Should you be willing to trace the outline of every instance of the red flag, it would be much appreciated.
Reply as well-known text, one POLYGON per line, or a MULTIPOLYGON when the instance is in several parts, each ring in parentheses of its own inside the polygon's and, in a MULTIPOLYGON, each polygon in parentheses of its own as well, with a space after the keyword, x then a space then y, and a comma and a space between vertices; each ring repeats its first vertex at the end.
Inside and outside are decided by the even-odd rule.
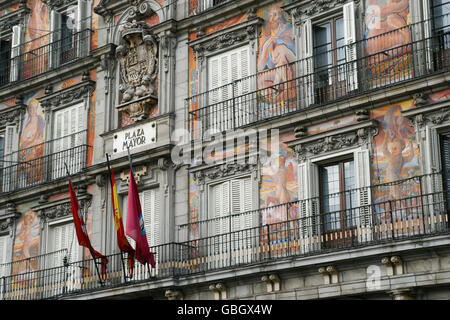
POLYGON ((115 181, 114 174, 113 170, 111 168, 111 183, 112 201, 112 205, 114 218, 114 222, 117 234, 118 248, 123 252, 128 253, 129 272, 131 277, 133 272, 135 251, 129 243, 125 235, 125 231, 123 225, 122 217, 118 198, 117 189, 115 181))
POLYGON ((106 280, 106 268, 108 261, 107 257, 94 250, 91 245, 86 228, 86 226, 81 213, 75 193, 72 186, 71 180, 69 178, 69 189, 73 219, 75 226, 75 228, 79 245, 89 249, 94 259, 100 258, 102 266, 102 277, 106 280))
POLYGON ((135 253, 135 258, 143 264, 148 263, 154 268, 155 266, 154 256, 152 252, 150 252, 146 236, 141 206, 137 187, 132 169, 130 167, 130 177, 128 197, 127 223, 126 226, 126 234, 135 240, 136 244, 135 253))

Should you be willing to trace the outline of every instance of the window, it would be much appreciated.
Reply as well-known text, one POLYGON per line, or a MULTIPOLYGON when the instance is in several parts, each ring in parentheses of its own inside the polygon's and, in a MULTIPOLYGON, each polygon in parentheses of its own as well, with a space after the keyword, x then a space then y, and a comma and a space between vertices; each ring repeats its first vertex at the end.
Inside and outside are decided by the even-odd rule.
POLYGON ((431 0, 431 13, 433 17, 433 35, 435 38, 436 45, 438 48, 434 54, 435 68, 440 69, 449 65, 448 57, 448 53, 446 51, 450 49, 450 0, 431 0))
POLYGON ((210 236, 224 234, 229 232, 247 229, 252 227, 252 214, 238 215, 230 219, 230 215, 234 215, 246 212, 252 210, 252 191, 251 178, 247 176, 247 178, 235 179, 211 186, 210 193, 210 207, 213 214, 209 219, 215 219, 214 229, 209 232, 210 236))
POLYGON ((445 195, 446 205, 447 212, 450 212, 450 134, 446 134, 441 136, 441 146, 442 166, 442 170, 443 174, 445 195))
POLYGON ((354 194, 356 186, 355 181, 355 169, 353 160, 348 160, 333 164, 320 167, 320 180, 321 190, 320 194, 322 209, 323 229, 325 232, 335 230, 345 229, 355 225, 355 218, 352 209, 356 207, 356 195, 354 194))
POLYGON ((1 39, 0 42, 0 69, 1 71, 0 86, 9 83, 10 79, 10 69, 11 47, 11 43, 10 39, 1 39))
POLYGON ((339 17, 331 20, 324 24, 313 26, 313 40, 314 68, 317 78, 317 96, 318 102, 327 101, 335 96, 339 95, 339 86, 337 83, 342 82, 345 78, 341 68, 338 68, 339 65, 343 65, 346 61, 344 48, 345 43, 343 18, 339 17), (338 85, 333 87, 333 83, 338 85))
POLYGON ((87 54, 89 47, 89 33, 91 0, 78 0, 76 10, 73 10, 70 6, 68 10, 57 11, 55 8, 51 12, 50 27, 51 31, 50 38, 51 45, 50 66, 55 68, 62 64, 69 62, 77 58, 85 56, 87 54))
POLYGON ((76 236, 74 223, 71 220, 71 222, 54 226, 51 232, 52 233, 51 240, 52 238, 51 247, 50 251, 58 253, 54 255, 53 267, 63 266, 63 259, 67 254, 68 262, 77 262, 79 259, 80 247, 76 236))
POLYGON ((248 99, 242 96, 250 91, 248 78, 241 81, 235 81, 248 76, 250 72, 249 65, 249 48, 246 46, 213 56, 208 59, 208 85, 209 97, 207 115, 209 122, 206 128, 221 132, 249 123, 249 117, 250 113, 248 99))
POLYGON ((305 240, 302 249, 305 253, 318 248, 319 243, 310 240, 320 238, 322 246, 331 247, 346 245, 350 243, 370 241, 372 237, 372 213, 370 193, 370 165, 369 150, 359 148, 357 149, 307 160, 299 164, 299 201, 300 237, 305 240))
POLYGON ((0 159, 2 159, 2 163, 0 165, 1 170, 0 179, 1 180, 0 187, 1 192, 6 192, 14 190, 17 179, 18 166, 17 162, 18 158, 18 139, 19 137, 16 126, 6 126, 5 130, 0 133, 0 159))
MULTIPOLYGON (((148 243, 150 247, 154 247, 162 244, 161 220, 160 205, 159 189, 147 189, 139 192, 140 201, 144 222, 144 226, 146 233, 148 243)), ((127 213, 128 195, 123 196, 122 207, 124 228, 126 229, 126 221, 127 213)), ((127 236, 129 242, 134 248, 134 240, 127 236)))
POLYGON ((301 38, 302 48, 302 76, 303 86, 301 94, 303 95, 302 99, 307 105, 315 103, 321 103, 338 98, 345 95, 349 92, 358 88, 356 56, 356 47, 354 44, 356 40, 355 17, 355 8, 353 2, 344 4, 342 14, 336 15, 324 21, 317 22, 314 20, 309 19, 304 22, 301 38))
POLYGON ((4 236, 0 236, 0 277, 9 275, 8 274, 8 272, 6 264, 10 262, 7 255, 8 250, 9 236, 10 235, 6 235, 4 236))
POLYGON ((54 120, 53 141, 52 145, 53 151, 54 167, 52 171, 54 179, 61 177, 66 176, 66 170, 65 165, 67 164, 70 175, 79 172, 84 166, 86 159, 86 150, 83 146, 86 142, 86 126, 87 121, 84 103, 72 106, 54 112, 54 120))

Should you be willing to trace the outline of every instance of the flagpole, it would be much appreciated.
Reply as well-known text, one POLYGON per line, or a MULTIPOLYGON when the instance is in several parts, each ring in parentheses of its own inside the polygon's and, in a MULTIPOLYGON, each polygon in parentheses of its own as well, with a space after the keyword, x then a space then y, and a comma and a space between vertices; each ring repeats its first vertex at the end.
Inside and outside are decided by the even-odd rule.
MULTIPOLYGON (((132 160, 129 147, 127 144, 127 150, 129 162, 130 168, 130 180, 131 178, 131 174, 133 174, 132 164, 132 160)), ((148 262, 146 263, 149 267, 148 268, 149 276, 151 279, 151 267, 149 263, 148 262)))
MULTIPOLYGON (((107 164, 109 173, 109 176, 111 188, 112 188, 113 184, 112 177, 112 173, 109 160, 109 155, 110 154, 106 153, 107 164)), ((123 254, 122 250, 119 248, 122 264, 124 280, 126 282, 127 280, 126 271, 123 254)), ((115 212, 113 212, 114 218, 115 216, 115 212)), ((112 194, 112 189, 111 192, 112 194)), ((113 198, 113 195, 112 196, 113 198)), ((114 202, 114 199, 113 200, 114 202)))
MULTIPOLYGON (((94 261, 94 264, 96 268, 97 274, 99 278, 100 284, 103 285, 103 281, 99 271, 96 259, 94 254, 93 253, 92 247, 90 244, 88 249, 94 261)), ((69 180, 69 184, 70 182, 70 176, 71 176, 66 162, 64 162, 64 163, 69 180)), ((84 254, 83 256, 83 261, 84 259, 84 254)))

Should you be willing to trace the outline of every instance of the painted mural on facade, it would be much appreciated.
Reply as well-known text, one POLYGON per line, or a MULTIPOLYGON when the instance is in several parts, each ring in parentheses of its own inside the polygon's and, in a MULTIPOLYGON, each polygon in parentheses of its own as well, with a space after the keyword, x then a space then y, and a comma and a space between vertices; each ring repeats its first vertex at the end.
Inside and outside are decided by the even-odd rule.
POLYGON ((279 113, 278 109, 283 108, 284 113, 288 108, 294 108, 295 98, 296 94, 294 85, 288 81, 295 78, 295 66, 291 63, 296 61, 296 52, 293 31, 289 15, 280 8, 286 3, 280 2, 258 10, 257 15, 264 19, 264 23, 261 36, 259 40, 259 48, 257 62, 257 73, 258 89, 271 87, 275 89, 268 89, 261 92, 258 98, 259 107, 259 111, 262 115, 269 116, 279 113))
POLYGON ((293 139, 293 135, 290 134, 280 135, 279 154, 271 154, 261 166, 260 201, 259 208, 275 207, 271 209, 261 211, 260 221, 262 225, 271 224, 283 221, 297 219, 297 209, 295 204, 289 205, 288 207, 279 205, 296 201, 298 197, 298 191, 297 160, 295 156, 292 152, 292 149, 286 146, 285 142, 289 140, 293 139))
MULTIPOLYGON (((16 223, 16 228, 13 249, 13 255, 12 262, 27 259, 39 255, 40 241, 40 220, 35 212, 30 208, 38 203, 34 202, 17 207, 18 211, 22 212, 21 216, 16 223)), ((31 271, 38 270, 38 263, 37 259, 33 259, 26 263, 17 263, 12 265, 12 274, 17 274, 31 271)))
POLYGON ((364 43, 365 55, 367 56, 366 63, 369 81, 374 87, 388 84, 392 81, 402 80, 412 76, 412 48, 410 44, 411 40, 411 34, 409 29, 410 19, 409 0, 366 0, 365 5, 365 22, 364 43))
POLYGON ((404 221, 410 221, 419 218, 419 213, 412 209, 407 209, 418 207, 416 202, 420 200, 420 181, 412 177, 420 176, 421 172, 419 160, 419 147, 417 141, 414 127, 410 125, 409 120, 401 114, 401 111, 415 107, 411 99, 407 101, 379 108, 372 111, 371 118, 375 119, 379 121, 378 135, 374 136, 372 167, 372 185, 378 185, 374 187, 372 192, 374 207, 376 210, 377 223, 388 223, 404 221), (411 199, 408 201, 398 201, 398 199, 411 199))

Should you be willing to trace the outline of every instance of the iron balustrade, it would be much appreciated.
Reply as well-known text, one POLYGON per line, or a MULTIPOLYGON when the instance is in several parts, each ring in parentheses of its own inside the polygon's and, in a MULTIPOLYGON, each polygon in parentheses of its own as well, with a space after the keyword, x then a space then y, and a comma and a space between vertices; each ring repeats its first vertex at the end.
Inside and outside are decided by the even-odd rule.
POLYGON ((70 174, 74 174, 81 173, 87 165, 87 157, 91 147, 85 143, 87 136, 87 129, 77 133, 65 136, 42 143, 4 156, 3 168, 0 168, 0 191, 3 193, 11 192, 53 181, 59 180, 67 177, 66 163, 70 174))
POLYGON ((50 42, 51 36, 58 33, 48 34, 25 43, 11 49, 11 51, 2 53, 1 56, 10 55, 10 58, 1 62, 0 79, 0 87, 36 77, 44 73, 57 68, 63 65, 87 56, 90 50, 90 42, 92 30, 86 29, 63 38, 50 42))
POLYGON ((206 133, 225 132, 296 112, 313 108, 337 101, 364 94, 411 80, 449 70, 450 64, 450 33, 443 31, 427 38, 415 39, 433 20, 427 20, 339 47, 335 49, 321 52, 315 52, 313 56, 267 70, 262 71, 255 74, 193 96, 186 99, 191 136, 193 140, 202 138, 206 133), (409 34, 409 40, 405 41, 405 34, 409 34), (335 57, 340 57, 337 63, 335 57))
POLYGON ((3 277, 0 284, 1 299, 43 299, 58 298, 151 281, 192 275, 288 258, 296 258, 336 251, 354 249, 380 244, 406 240, 430 237, 450 233, 447 207, 450 191, 443 189, 442 175, 438 173, 414 177, 399 181, 350 190, 325 197, 319 196, 236 214, 226 217, 194 222, 179 226, 181 242, 164 244, 149 248, 155 254, 156 268, 150 269, 136 261, 132 274, 128 266, 127 257, 120 254, 107 255, 109 261, 106 272, 106 280, 100 281, 93 259, 70 263, 63 266, 3 277), (347 207, 336 211, 324 205, 324 201, 340 199, 346 203, 347 207), (251 216, 255 218, 255 225, 244 229, 239 229, 239 222, 251 216), (216 223, 224 223, 231 228, 215 234, 211 230, 216 230, 216 223), (401 198, 394 199, 388 195, 403 193, 401 198))
POLYGON ((189 16, 192 16, 201 13, 225 3, 231 2, 234 0, 191 0, 193 1, 189 1, 189 16))

